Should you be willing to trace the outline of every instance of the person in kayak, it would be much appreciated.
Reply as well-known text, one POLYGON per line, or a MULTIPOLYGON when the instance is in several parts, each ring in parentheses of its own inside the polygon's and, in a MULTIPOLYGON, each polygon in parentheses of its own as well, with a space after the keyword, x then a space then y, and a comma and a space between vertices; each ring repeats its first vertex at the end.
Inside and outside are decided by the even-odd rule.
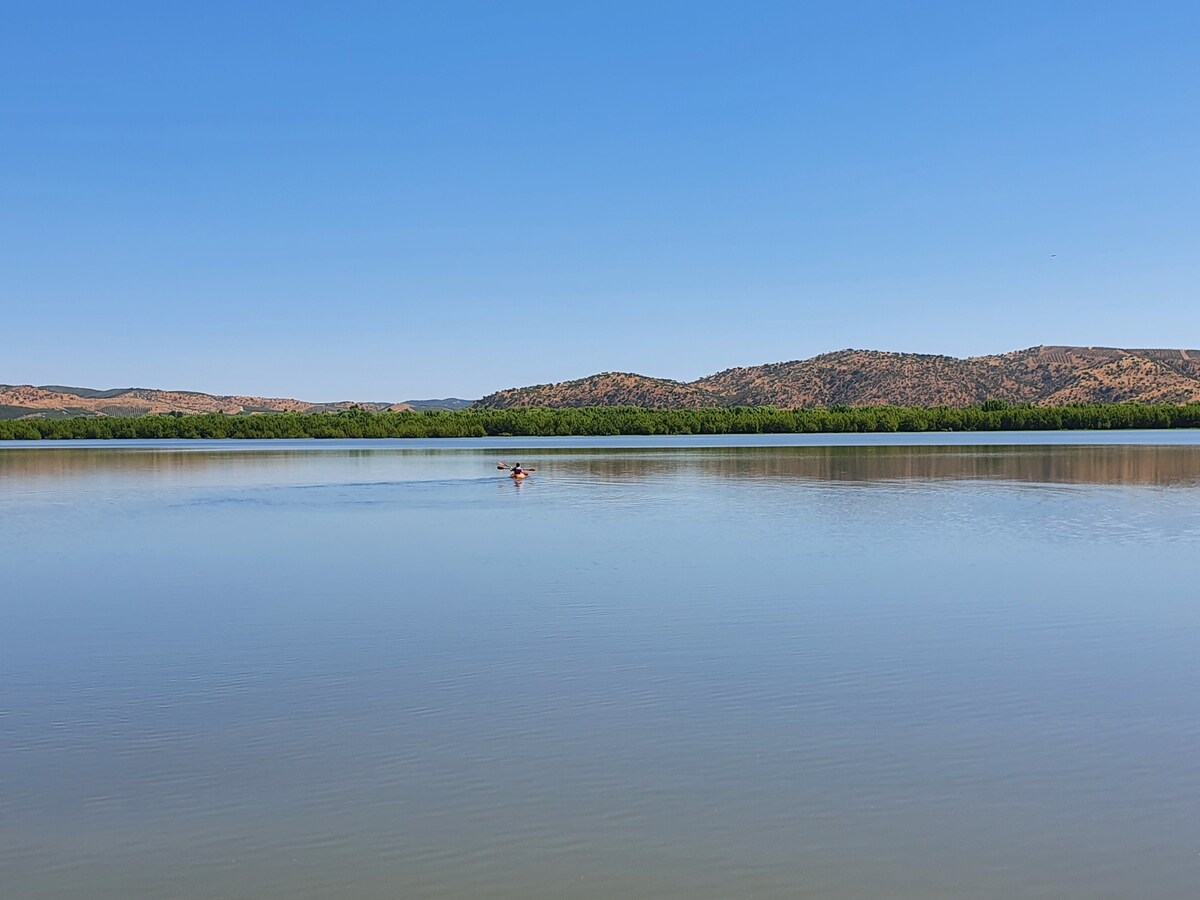
POLYGON ((531 468, 527 469, 523 468, 519 463, 510 465, 501 461, 496 468, 508 470, 511 477, 522 478, 537 470, 531 468))

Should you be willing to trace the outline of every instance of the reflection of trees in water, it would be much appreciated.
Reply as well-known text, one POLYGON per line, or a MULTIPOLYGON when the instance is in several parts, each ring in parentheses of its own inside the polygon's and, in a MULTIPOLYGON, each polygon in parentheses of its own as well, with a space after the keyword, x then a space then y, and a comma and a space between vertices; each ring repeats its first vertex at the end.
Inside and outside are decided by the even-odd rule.
MULTIPOLYGON (((1200 484, 1200 446, 1145 445, 874 447, 811 447, 644 449, 538 448, 523 453, 547 475, 613 480, 631 480, 682 474, 738 478, 800 478, 821 481, 856 481, 985 479, 1058 484, 1200 484)), ((219 468, 245 473, 328 462, 339 459, 367 462, 391 456, 418 464, 459 454, 480 459, 481 472, 494 466, 493 451, 453 449, 314 448, 309 449, 231 450, 75 448, 0 448, 0 479, 67 479, 98 475, 165 480, 219 468)))
MULTIPOLYGON (((141 476, 162 480, 214 470, 247 473, 292 467, 323 465, 338 460, 360 463, 378 462, 389 457, 417 461, 445 460, 450 453, 480 455, 478 451, 365 447, 361 449, 324 445, 319 441, 314 441, 304 449, 239 449, 112 447, 69 447, 53 446, 6 448, 0 445, 0 479, 70 479, 100 474, 132 478, 141 476)), ((482 470, 494 467, 495 459, 490 450, 487 458, 491 466, 481 466, 482 470)))
MULTIPOLYGON (((0 479, 74 478, 101 473, 124 476, 144 475, 158 479, 222 467, 243 469, 276 467, 281 463, 299 463, 311 461, 317 454, 303 450, 237 451, 219 451, 159 449, 68 448, 47 447, 39 448, 0 449, 0 479)), ((336 456, 366 458, 374 452, 370 450, 338 451, 336 456)))
POLYGON ((1200 484, 1200 447, 1162 446, 1017 446, 957 447, 869 447, 755 448, 617 453, 611 456, 553 460, 554 470, 588 477, 621 480, 690 473, 711 477, 752 478, 800 478, 821 481, 957 480, 974 479, 1059 484, 1200 484))

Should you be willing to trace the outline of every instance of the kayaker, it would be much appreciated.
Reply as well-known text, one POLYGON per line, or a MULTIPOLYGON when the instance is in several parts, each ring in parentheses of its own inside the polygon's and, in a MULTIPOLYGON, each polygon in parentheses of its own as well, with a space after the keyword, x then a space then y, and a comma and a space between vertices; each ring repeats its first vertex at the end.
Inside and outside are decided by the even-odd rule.
POLYGON ((528 469, 523 468, 520 464, 510 465, 501 460, 497 465, 498 469, 509 471, 511 477, 518 478, 523 478, 538 470, 532 468, 528 469))

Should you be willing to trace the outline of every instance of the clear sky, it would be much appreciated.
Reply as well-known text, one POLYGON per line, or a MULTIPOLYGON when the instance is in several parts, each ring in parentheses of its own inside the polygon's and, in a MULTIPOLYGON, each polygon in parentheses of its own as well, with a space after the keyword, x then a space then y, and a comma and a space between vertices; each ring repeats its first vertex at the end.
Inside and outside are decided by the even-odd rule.
POLYGON ((731 366, 795 359, 846 347, 973 355, 1049 343, 1200 347, 1200 3, 1188 2, 545 2, 89 2, 2 0, 0 13, 0 382, 179 388, 330 400, 477 397, 496 389, 618 370, 688 380, 731 366))

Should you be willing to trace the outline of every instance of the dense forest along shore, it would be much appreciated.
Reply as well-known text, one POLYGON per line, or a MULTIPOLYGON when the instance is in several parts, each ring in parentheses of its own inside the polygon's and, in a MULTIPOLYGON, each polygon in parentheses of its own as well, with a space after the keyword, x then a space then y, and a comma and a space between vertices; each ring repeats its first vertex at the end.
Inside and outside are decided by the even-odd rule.
POLYGON ((999 400, 972 407, 837 407, 826 409, 780 409, 769 407, 747 407, 669 410, 628 407, 486 409, 376 412, 358 408, 331 413, 156 415, 129 418, 97 417, 52 420, 38 419, 0 421, 0 440, 140 439, 214 439, 548 437, 644 435, 761 434, 1014 431, 1200 428, 1200 405, 1101 404, 1057 407, 1011 406, 999 400))

